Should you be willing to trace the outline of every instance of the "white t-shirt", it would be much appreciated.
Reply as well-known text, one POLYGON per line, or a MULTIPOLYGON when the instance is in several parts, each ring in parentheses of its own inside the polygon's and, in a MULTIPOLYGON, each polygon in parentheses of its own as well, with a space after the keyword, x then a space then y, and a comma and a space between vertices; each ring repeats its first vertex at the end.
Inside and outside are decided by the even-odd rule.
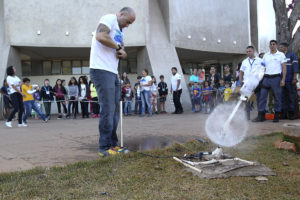
POLYGON ((80 85, 81 89, 81 94, 80 95, 82 98, 86 96, 86 85, 84 84, 82 84, 80 85))
MULTIPOLYGON (((97 40, 96 39, 96 33, 95 33, 92 39, 91 51, 90 56, 90 68, 95 69, 99 69, 108 71, 113 73, 118 74, 118 64, 119 60, 116 56, 116 49, 111 48, 107 47, 102 44, 97 40)), ((117 44, 122 45, 123 43, 123 39, 124 35, 122 31, 121 33, 118 23, 116 14, 109 14, 104 16, 100 19, 99 23, 103 24, 109 28, 110 29, 110 33, 109 34, 113 41, 115 41, 117 44)))
POLYGON ((248 77, 252 70, 259 70, 262 66, 263 60, 258 57, 253 58, 255 59, 250 59, 249 57, 245 59, 244 59, 241 66, 240 70, 244 72, 243 81, 244 82, 246 82, 248 77))
MULTIPOLYGON (((177 87, 177 81, 180 80, 181 80, 181 76, 180 74, 176 73, 176 74, 172 76, 171 81, 172 90, 175 91, 176 91, 177 87)), ((182 89, 181 85, 181 81, 180 82, 180 86, 179 84, 178 90, 182 89)))
MULTIPOLYGON (((8 94, 12 94, 16 92, 17 92, 12 86, 12 85, 16 85, 15 86, 21 83, 21 79, 20 81, 19 77, 15 76, 7 76, 7 77, 6 79, 9 86, 8 89, 8 94)), ((17 87, 20 91, 20 86, 18 86, 17 87)))
POLYGON ((151 87, 151 92, 153 95, 157 95, 157 85, 153 83, 151 87))
POLYGON ((282 64, 287 62, 285 55, 277 50, 277 52, 273 54, 270 52, 266 53, 263 58, 263 61, 265 65, 266 69, 265 74, 269 75, 280 74, 282 73, 282 64))
POLYGON ((148 85, 152 80, 151 76, 145 76, 147 77, 142 77, 140 82, 141 86, 141 90, 144 91, 150 91, 151 86, 145 86, 143 85, 148 85))

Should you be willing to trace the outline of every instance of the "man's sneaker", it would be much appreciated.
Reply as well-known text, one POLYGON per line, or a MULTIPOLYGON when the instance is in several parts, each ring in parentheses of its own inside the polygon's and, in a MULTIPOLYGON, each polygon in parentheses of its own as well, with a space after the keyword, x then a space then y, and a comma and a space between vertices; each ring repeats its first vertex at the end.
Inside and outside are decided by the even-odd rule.
POLYGON ((48 117, 46 117, 44 121, 46 124, 48 121, 48 117))
POLYGON ((100 150, 98 153, 99 157, 104 158, 104 157, 117 155, 117 152, 111 149, 107 149, 109 150, 100 150))
POLYGON ((129 150, 127 148, 118 146, 114 146, 116 147, 112 147, 111 150, 115 151, 117 154, 125 154, 129 153, 129 150))
POLYGON ((57 119, 62 119, 62 115, 59 115, 57 119))
POLYGON ((12 128, 12 122, 11 121, 9 122, 5 122, 5 124, 7 127, 12 128))
POLYGON ((22 124, 18 124, 18 127, 27 127, 27 124, 23 122, 22 124))

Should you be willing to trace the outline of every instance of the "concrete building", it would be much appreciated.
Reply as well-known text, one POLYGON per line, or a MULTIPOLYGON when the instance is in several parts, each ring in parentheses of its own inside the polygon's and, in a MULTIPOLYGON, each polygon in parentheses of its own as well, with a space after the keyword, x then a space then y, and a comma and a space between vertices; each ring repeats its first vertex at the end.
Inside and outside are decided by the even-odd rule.
MULTIPOLYGON (((129 73, 130 80, 134 83, 137 75, 141 73, 142 69, 146 68, 158 78, 161 74, 165 75, 167 82, 170 86, 171 67, 177 67, 180 74, 184 74, 187 80, 191 68, 205 68, 207 74, 210 64, 217 65, 219 73, 223 71, 223 65, 228 64, 234 68, 244 56, 246 45, 253 44, 258 48, 259 40, 259 34, 257 24, 257 0, 232 0, 228 1, 220 0, 211 1, 207 0, 107 0, 98 1, 94 0, 54 0, 50 1, 42 0, 0 0, 0 83, 5 77, 5 70, 7 66, 12 65, 16 67, 20 77, 29 77, 33 83, 43 84, 44 78, 49 78, 53 86, 57 78, 69 80, 71 76, 88 75, 89 55, 92 35, 101 16, 110 13, 117 13, 120 8, 127 6, 133 7, 137 15, 135 23, 125 33, 125 43, 129 59, 121 61, 120 71, 129 73)), ((189 92, 185 80, 183 80, 183 94, 182 101, 185 109, 190 109, 189 92)), ((168 111, 172 110, 171 103, 169 102, 168 111)), ((52 106, 53 112, 56 112, 56 106, 52 106)))

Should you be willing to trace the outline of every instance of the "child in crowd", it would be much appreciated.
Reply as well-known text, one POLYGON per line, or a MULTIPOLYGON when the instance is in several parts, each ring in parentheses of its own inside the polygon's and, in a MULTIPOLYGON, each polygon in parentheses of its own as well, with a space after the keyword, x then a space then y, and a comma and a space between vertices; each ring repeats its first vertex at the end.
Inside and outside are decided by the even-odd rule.
POLYGON ((137 79, 137 84, 136 82, 134 87, 135 93, 135 115, 140 114, 141 114, 142 101, 141 98, 141 87, 140 83, 141 79, 141 76, 138 76, 137 79))
POLYGON ((98 101, 97 91, 93 83, 91 81, 90 88, 90 94, 92 102, 93 118, 99 118, 100 116, 100 105, 98 101))
POLYGON ((4 107, 6 115, 9 116, 10 114, 10 110, 12 103, 9 98, 8 91, 8 87, 9 87, 7 83, 6 79, 4 79, 3 83, 3 87, 2 85, 0 92, 3 96, 4 103, 4 107))
POLYGON ((158 89, 156 79, 154 76, 151 76, 152 80, 151 93, 151 101, 152 109, 154 110, 155 114, 158 114, 157 99, 157 87, 158 89))
POLYGON ((151 94, 152 79, 150 75, 149 77, 149 73, 147 69, 144 69, 142 72, 143 77, 142 77, 140 82, 141 88, 142 106, 142 112, 141 116, 144 117, 146 112, 146 106, 147 106, 149 114, 149 115, 147 116, 152 117, 152 110, 150 98, 151 94))
POLYGON ((160 83, 158 85, 159 98, 160 106, 160 113, 165 113, 163 114, 167 113, 165 109, 165 103, 167 98, 168 92, 168 87, 166 82, 164 82, 164 76, 162 75, 160 75, 160 83))
POLYGON ((224 99, 224 91, 226 88, 225 89, 224 79, 222 78, 220 78, 219 83, 220 86, 218 87, 217 94, 217 102, 219 103, 223 103, 224 99))
MULTIPOLYGON (((33 93, 33 96, 38 108, 43 112, 42 110, 42 106, 40 100, 41 100, 40 96, 40 92, 39 91, 35 91, 37 92, 33 93)), ((38 113, 33 110, 32 109, 32 114, 31 112, 32 118, 33 118, 37 120, 39 119, 38 113)))
POLYGON ((78 86, 79 98, 78 98, 80 102, 81 106, 82 119, 83 118, 89 118, 88 105, 89 101, 88 100, 89 88, 87 80, 85 76, 81 76, 80 78, 79 76, 79 84, 78 86))
POLYGON ((75 77, 72 77, 69 82, 68 86, 68 96, 69 100, 68 109, 68 113, 67 118, 70 119, 71 111, 71 105, 72 107, 73 115, 74 115, 73 119, 76 119, 76 116, 78 112, 78 102, 79 90, 77 81, 75 77))
POLYGON ((61 119, 64 114, 64 117, 67 113, 67 109, 65 101, 66 89, 62 85, 61 79, 57 79, 56 82, 56 83, 53 89, 56 99, 58 111, 58 119, 61 119), (61 108, 61 104, 63 108, 63 113, 62 115, 61 108))
POLYGON ((23 96, 23 100, 25 108, 25 114, 22 119, 23 125, 24 123, 27 127, 27 120, 28 116, 31 114, 32 108, 46 123, 48 120, 48 119, 42 112, 37 105, 34 99, 33 94, 40 89, 39 88, 37 85, 31 85, 30 83, 30 79, 26 78, 23 79, 22 91, 25 95, 23 96))
POLYGON ((124 106, 124 114, 125 116, 130 115, 131 115, 132 111, 132 104, 133 92, 131 88, 131 86, 129 82, 127 82, 125 87, 123 88, 124 100, 125 105, 124 106))
POLYGON ((191 111, 195 112, 199 112, 201 111, 201 107, 200 100, 201 91, 200 87, 199 87, 197 82, 194 82, 192 86, 193 95, 192 97, 193 105, 196 107, 193 109, 196 109, 191 111))
POLYGON ((211 112, 213 108, 213 88, 211 87, 209 82, 207 81, 204 82, 204 87, 203 92, 204 98, 203 96, 204 100, 202 101, 204 101, 205 113, 207 114, 211 112))
POLYGON ((51 111, 51 101, 55 100, 54 99, 53 95, 54 93, 49 81, 49 79, 45 79, 44 81, 44 85, 41 89, 41 99, 42 99, 45 110, 46 118, 47 116, 49 120, 50 119, 51 111))
POLYGON ((228 102, 232 93, 232 91, 230 87, 230 83, 228 82, 225 83, 225 87, 226 89, 224 91, 224 102, 228 102))

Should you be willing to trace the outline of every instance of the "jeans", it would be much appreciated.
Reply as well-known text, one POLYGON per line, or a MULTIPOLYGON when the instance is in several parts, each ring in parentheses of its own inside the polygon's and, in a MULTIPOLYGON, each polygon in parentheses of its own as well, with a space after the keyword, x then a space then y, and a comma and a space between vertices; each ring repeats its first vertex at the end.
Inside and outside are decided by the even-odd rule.
POLYGON ((274 110, 276 112, 281 112, 281 91, 282 89, 280 85, 281 79, 280 75, 276 77, 268 78, 269 77, 264 77, 260 94, 259 102, 258 111, 265 111, 265 108, 267 104, 268 93, 270 88, 271 88, 274 94, 275 99, 274 110))
POLYGON ((45 114, 47 117, 50 116, 51 112, 51 101, 47 99, 43 99, 43 102, 45 110, 45 114))
POLYGON ((127 114, 131 115, 132 113, 132 100, 130 99, 126 99, 125 105, 124 108, 124 114, 127 115, 127 114))
POLYGON ((81 99, 80 106, 81 104, 81 109, 82 117, 89 117, 88 107, 89 101, 87 99, 83 99, 82 101, 81 99))
POLYGON ((12 94, 10 94, 10 98, 12 102, 13 108, 12 112, 11 112, 9 117, 7 121, 8 122, 12 121, 13 118, 16 113, 18 112, 18 120, 19 124, 22 124, 22 116, 24 111, 23 98, 21 94, 17 92, 16 92, 12 94))
POLYGON ((58 112, 60 115, 61 113, 61 104, 63 107, 64 113, 67 113, 67 108, 65 104, 65 100, 64 102, 65 98, 63 97, 56 97, 58 112))
POLYGON ((173 98, 175 109, 175 113, 182 113, 183 111, 182 104, 181 106, 180 98, 182 93, 182 89, 181 89, 177 91, 173 91, 173 98))
POLYGON ((297 90, 296 85, 291 83, 292 82, 286 82, 284 87, 282 89, 282 100, 281 98, 282 105, 282 111, 287 112, 287 111, 291 112, 294 112, 295 110, 295 105, 297 90))
POLYGON ((28 117, 31 114, 32 108, 45 122, 46 118, 46 117, 39 108, 36 102, 34 101, 36 100, 31 100, 33 101, 26 101, 24 102, 25 108, 26 112, 25 110, 25 115, 23 117, 23 122, 25 122, 25 124, 28 117))
MULTIPOLYGON (((98 115, 100 112, 100 107, 98 103, 94 102, 92 104, 92 106, 93 114, 98 115)), ((93 101, 98 101, 98 97, 93 97, 92 100, 93 101)))
POLYGON ((147 91, 145 90, 141 92, 142 106, 142 111, 141 115, 143 116, 145 115, 145 111, 146 107, 147 106, 149 114, 149 116, 152 116, 152 111, 150 99, 150 91, 147 91))
POLYGON ((142 100, 137 98, 135 100, 135 112, 136 116, 137 114, 141 114, 142 102, 142 100))
POLYGON ((90 69, 90 77, 96 88, 99 100, 100 108, 100 112, 99 127, 98 125, 100 135, 99 140, 99 151, 107 150, 111 147, 117 146, 118 142, 117 131, 120 115, 120 80, 118 79, 118 75, 104 70, 96 69, 90 69))
POLYGON ((78 101, 74 101, 76 98, 72 96, 71 98, 70 96, 70 100, 68 106, 68 116, 72 115, 71 114, 71 107, 72 105, 72 109, 74 116, 75 119, 78 112, 78 101))

